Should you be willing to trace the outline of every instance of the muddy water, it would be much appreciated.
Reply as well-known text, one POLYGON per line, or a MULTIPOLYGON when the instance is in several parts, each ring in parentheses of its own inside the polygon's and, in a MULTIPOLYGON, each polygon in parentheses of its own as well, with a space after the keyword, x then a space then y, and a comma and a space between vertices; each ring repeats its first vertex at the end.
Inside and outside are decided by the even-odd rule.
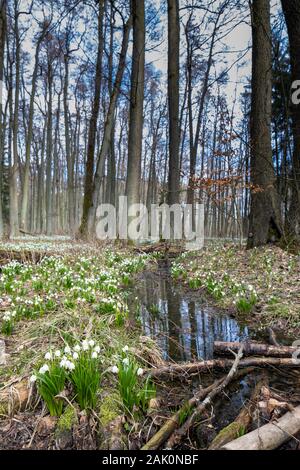
POLYGON ((139 317, 144 333, 156 340, 161 349, 166 360, 183 361, 189 361, 195 359, 208 359, 213 357, 213 344, 215 340, 226 341, 242 341, 249 337, 252 333, 246 325, 227 315, 220 312, 203 300, 198 292, 188 292, 182 289, 171 278, 167 264, 163 264, 157 272, 147 272, 142 275, 135 289, 135 293, 139 302, 139 317))

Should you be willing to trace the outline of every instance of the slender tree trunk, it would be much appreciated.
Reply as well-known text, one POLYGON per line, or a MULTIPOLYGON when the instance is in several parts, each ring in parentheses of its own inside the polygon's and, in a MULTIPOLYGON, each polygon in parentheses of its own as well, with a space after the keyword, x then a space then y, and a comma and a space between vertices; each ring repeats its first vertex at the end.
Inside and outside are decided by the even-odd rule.
POLYGON ((69 110, 68 101, 69 74, 69 56, 68 51, 64 56, 64 65, 65 71, 63 91, 64 122, 65 126, 65 148, 67 167, 67 187, 68 209, 68 232, 73 233, 75 223, 74 219, 75 211, 74 203, 75 205, 74 194, 74 164, 73 155, 71 151, 70 134, 69 110))
POLYGON ((275 178, 272 157, 271 132, 271 110, 272 88, 272 51, 270 17, 270 0, 253 0, 252 13, 252 33, 253 37, 252 60, 252 95, 251 118, 251 181, 252 185, 251 200, 250 225, 248 239, 248 247, 261 246, 272 240, 280 238, 281 234, 281 225, 278 199, 275 187, 275 178))
POLYGON ((30 168, 30 157, 33 132, 34 105, 35 95, 36 94, 37 78, 39 62, 39 53, 41 44, 45 36, 46 30, 44 30, 41 34, 38 40, 36 47, 34 68, 32 78, 32 87, 31 89, 30 100, 28 122, 28 126, 26 142, 25 159, 25 164, 23 186, 23 192, 22 199, 21 212, 20 225, 22 229, 27 230, 27 216, 28 204, 29 190, 30 168))
POLYGON ((117 72, 113 89, 105 122, 103 136, 99 156, 98 156, 96 169, 92 191, 92 203, 89 208, 87 229, 91 234, 95 220, 96 212, 101 185, 101 179, 105 162, 105 159, 109 151, 111 141, 113 122, 114 124, 114 115, 117 103, 126 62, 126 58, 129 40, 131 25, 131 16, 124 26, 124 30, 120 56, 117 72))
POLYGON ((97 122, 99 113, 102 76, 102 60, 104 44, 103 29, 104 5, 104 0, 100 0, 99 3, 98 28, 98 47, 96 68, 94 97, 89 126, 87 150, 84 191, 83 210, 81 224, 79 231, 82 236, 87 236, 89 211, 93 203, 93 189, 94 167, 94 159, 96 139, 97 122))
POLYGON ((52 89, 53 85, 53 72, 52 67, 51 60, 48 56, 48 100, 47 123, 47 132, 46 155, 46 234, 51 236, 52 232, 52 168, 52 157, 53 147, 52 149, 53 141, 52 131, 53 127, 53 112, 52 107, 53 95, 52 97, 53 91, 52 89))
MULTIPOLYGON (((109 155, 108 154, 107 185, 106 198, 106 202, 111 204, 115 206, 116 186, 116 166, 115 143, 115 125, 112 126, 112 131, 109 155)), ((109 60, 109 75, 108 84, 109 94, 111 97, 113 86, 113 56, 114 34, 114 16, 113 7, 111 4, 110 21, 110 37, 109 60)), ((114 123, 115 121, 115 115, 114 117, 114 123)))
POLYGON ((0 239, 2 238, 4 233, 3 212, 2 190, 3 182, 3 173, 4 151, 4 125, 2 111, 3 86, 4 66, 4 53, 6 37, 6 0, 0 0, 0 239))
POLYGON ((15 98, 13 116, 13 157, 11 167, 10 192, 10 237, 13 238, 19 235, 19 224, 18 191, 18 160, 19 162, 18 150, 19 111, 20 76, 20 42, 18 18, 19 14, 17 10, 17 1, 15 0, 15 7, 14 11, 15 17, 14 23, 15 41, 16 46, 15 49, 15 98))
POLYGON ((180 131, 179 126, 179 51, 180 35, 179 12, 179 4, 178 0, 168 0, 168 96, 169 118, 169 162, 168 185, 168 203, 171 205, 179 202, 180 177, 179 162, 180 131))

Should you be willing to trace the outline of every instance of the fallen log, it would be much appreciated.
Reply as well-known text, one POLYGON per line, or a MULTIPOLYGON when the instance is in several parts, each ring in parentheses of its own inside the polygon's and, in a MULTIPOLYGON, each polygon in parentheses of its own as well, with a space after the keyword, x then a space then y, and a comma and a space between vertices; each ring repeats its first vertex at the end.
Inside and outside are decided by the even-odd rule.
MULTIPOLYGON (((180 424, 180 418, 186 410, 190 410, 194 407, 201 401, 213 390, 217 387, 224 381, 224 377, 220 378, 222 379, 217 380, 211 385, 199 391, 190 399, 184 403, 184 404, 173 416, 169 418, 159 430, 140 450, 155 450, 159 448, 170 436, 178 427, 180 424)), ((253 372, 254 368, 247 368, 237 371, 235 378, 236 379, 253 372)))
MULTIPOLYGON (((185 375, 188 375, 200 373, 206 373, 216 369, 229 369, 232 367, 234 360, 225 358, 223 359, 218 359, 196 362, 172 364, 158 368, 150 369, 148 370, 148 374, 153 378, 160 378, 167 377, 167 379, 171 379, 175 376, 180 376, 181 378, 185 375)), ((240 360, 239 367, 265 367, 267 366, 280 367, 299 368, 299 364, 295 363, 294 358, 255 357, 251 357, 240 360)))
POLYGON ((271 422, 227 444, 220 449, 225 450, 272 450, 279 447, 300 431, 300 405, 292 411, 287 413, 279 419, 277 421, 271 422))
POLYGON ((235 420, 228 425, 220 431, 209 446, 209 450, 215 450, 219 449, 226 444, 238 438, 241 434, 246 432, 249 428, 251 424, 253 417, 260 395, 262 387, 266 385, 267 381, 267 377, 265 374, 257 383, 252 393, 250 398, 242 408, 235 420))
POLYGON ((212 404, 213 399, 225 389, 236 375, 238 366, 243 355, 243 343, 237 354, 230 370, 228 374, 222 382, 211 391, 201 403, 197 406, 195 410, 183 425, 177 430, 172 434, 167 443, 166 448, 170 449, 179 444, 182 439, 193 425, 198 417, 203 413, 210 404, 212 404))
MULTIPOLYGON (((258 356, 273 357, 282 358, 292 357, 292 354, 297 351, 297 347, 287 346, 277 346, 260 343, 252 342, 246 342, 244 349, 244 355, 247 356, 255 355, 258 356)), ((232 351, 237 352, 242 344, 238 342, 228 342, 214 341, 214 353, 217 355, 225 355, 232 354, 231 350, 232 351)))

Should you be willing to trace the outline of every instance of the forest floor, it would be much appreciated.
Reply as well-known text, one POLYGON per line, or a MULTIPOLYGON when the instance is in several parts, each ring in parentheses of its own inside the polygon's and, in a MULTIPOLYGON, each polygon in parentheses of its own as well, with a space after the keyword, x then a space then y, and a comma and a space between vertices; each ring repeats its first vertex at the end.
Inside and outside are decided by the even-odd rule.
POLYGON ((213 300, 215 305, 226 309, 234 316, 256 323, 258 327, 264 328, 266 326, 273 327, 295 337, 300 334, 300 254, 291 254, 276 246, 272 246, 246 250, 231 244, 208 247, 196 253, 185 252, 175 260, 172 267, 172 277, 183 283, 189 288, 206 293, 213 300))
MULTIPOLYGON (((1 314, 0 355, 0 449, 37 448, 49 449, 140 448, 181 404, 185 397, 190 394, 191 383, 157 383, 156 399, 143 371, 148 368, 161 366, 163 362, 160 352, 152 340, 144 336, 135 320, 137 312, 129 312, 127 299, 131 293, 130 288, 144 269, 156 269, 157 261, 164 254, 158 253, 147 254, 118 247, 100 247, 74 243, 68 240, 53 242, 42 240, 1 244, 0 249, 1 282, 0 287, 0 310, 1 314), (87 415, 76 398, 71 381, 67 382, 60 398, 66 404, 60 418, 49 415, 35 383, 30 383, 31 374, 38 374, 39 368, 54 361, 54 351, 60 351, 60 357, 74 353, 77 347, 83 351, 85 342, 90 342, 91 355, 95 351, 101 374, 101 383, 92 412, 87 415), (133 403, 129 404, 121 385, 120 371, 125 360, 136 371, 141 371, 135 379, 133 403), (114 373, 113 367, 118 367, 118 373, 114 373)), ((299 255, 289 254, 275 246, 248 251, 229 244, 224 246, 210 246, 198 253, 186 252, 172 260, 171 273, 174 280, 203 295, 209 296, 215 305, 260 327, 271 326, 289 333, 296 340, 300 329, 299 255)))

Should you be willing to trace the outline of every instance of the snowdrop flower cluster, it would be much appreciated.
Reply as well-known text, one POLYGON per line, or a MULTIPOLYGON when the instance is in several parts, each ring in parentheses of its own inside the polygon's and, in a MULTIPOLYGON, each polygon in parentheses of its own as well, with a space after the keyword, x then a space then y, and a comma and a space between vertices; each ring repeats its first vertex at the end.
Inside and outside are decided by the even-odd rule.
MULTIPOLYGON (((61 306, 66 309, 75 309, 81 306, 88 309, 90 305, 94 304, 93 310, 97 310, 99 305, 99 313, 110 313, 116 315, 116 324, 121 324, 128 312, 128 308, 122 297, 120 290, 123 280, 123 272, 132 272, 140 269, 148 256, 142 255, 136 259, 108 251, 104 258, 113 264, 107 267, 99 266, 98 258, 91 255, 92 250, 86 250, 88 254, 66 258, 60 255, 45 256, 38 264, 11 262, 4 266, 0 275, 0 294, 3 305, 9 306, 9 310, 17 310, 17 320, 22 319, 34 320, 37 316, 46 314, 55 310, 61 306), (105 312, 100 312, 102 307, 105 312)), ((36 251, 37 244, 31 247, 36 251)))
POLYGON ((3 318, 2 316, 4 322, 11 322, 16 316, 16 312, 15 310, 13 311, 8 311, 3 314, 3 318))

